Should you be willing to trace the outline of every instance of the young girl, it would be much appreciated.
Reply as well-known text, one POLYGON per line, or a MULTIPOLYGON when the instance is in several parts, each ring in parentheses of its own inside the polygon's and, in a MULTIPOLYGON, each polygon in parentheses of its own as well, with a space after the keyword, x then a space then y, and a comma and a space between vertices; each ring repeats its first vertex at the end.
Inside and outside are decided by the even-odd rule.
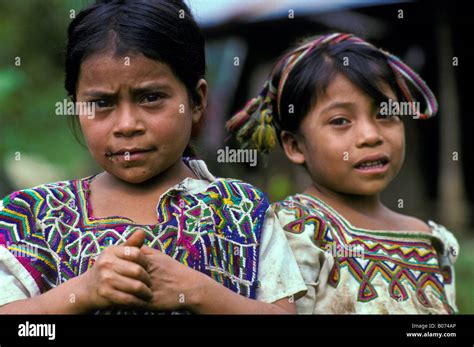
POLYGON ((296 312, 291 296, 305 293, 306 288, 284 234, 264 195, 251 185, 232 179, 215 178, 207 169, 203 161, 182 156, 206 106, 207 86, 204 79, 205 65, 203 37, 187 6, 179 0, 125 1, 102 1, 80 12, 70 25, 66 58, 66 89, 74 102, 92 105, 95 112, 78 114, 79 122, 91 154, 104 171, 87 178, 47 184, 15 192, 0 203, 0 313, 80 313, 126 309, 156 311, 190 311, 199 313, 296 312))
POLYGON ((443 227, 431 221, 427 224, 418 219, 389 210, 380 200, 380 194, 400 170, 404 159, 405 145, 403 117, 428 118, 437 112, 436 101, 430 90, 416 74, 396 57, 352 35, 335 33, 313 39, 288 53, 277 63, 259 96, 248 103, 246 107, 228 122, 229 129, 235 132, 243 147, 255 147, 266 153, 274 147, 277 135, 287 157, 294 163, 304 166, 313 183, 304 191, 275 204, 277 214, 285 230, 308 289, 306 296, 297 302, 298 313, 449 313, 456 312, 453 264, 458 253, 458 244, 453 235, 443 227), (417 90, 425 100, 427 108, 425 114, 420 114, 413 90, 417 90), (392 105, 404 106, 405 114, 392 105))

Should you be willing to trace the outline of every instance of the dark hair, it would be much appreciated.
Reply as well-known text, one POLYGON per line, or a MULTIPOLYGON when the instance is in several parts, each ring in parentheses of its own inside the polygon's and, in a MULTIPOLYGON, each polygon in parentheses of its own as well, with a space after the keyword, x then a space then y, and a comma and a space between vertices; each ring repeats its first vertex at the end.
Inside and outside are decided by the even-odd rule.
POLYGON ((309 39, 287 52, 275 65, 258 95, 247 102, 243 109, 236 113, 226 124, 227 129, 236 135, 237 140, 242 148, 254 148, 264 154, 274 149, 277 139, 282 145, 281 136, 282 129, 293 132, 299 130, 302 121, 321 96, 325 94, 328 86, 336 74, 340 73, 374 99, 375 104, 388 103, 390 98, 385 94, 387 86, 393 91, 400 102, 412 102, 421 98, 424 102, 426 107, 423 113, 415 110, 416 119, 426 119, 435 115, 438 109, 436 97, 420 76, 397 57, 351 34, 345 33, 331 33, 309 39))
MULTIPOLYGON (((206 66, 203 35, 186 4, 181 0, 111 0, 109 1, 98 1, 93 5, 82 10, 70 24, 68 30, 68 40, 65 65, 65 88, 69 96, 75 101, 76 95, 76 90, 82 62, 90 55, 114 48, 116 55, 122 56, 129 52, 141 53, 146 57, 167 64, 176 76, 185 86, 189 96, 191 104, 200 104, 201 100, 195 89, 199 79, 204 78, 206 66)), ((73 124, 73 130, 77 129, 77 123, 73 124)))
MULTIPOLYGON (((339 72, 369 95, 378 103, 388 100, 388 96, 384 94, 382 82, 389 86, 395 93, 399 101, 405 100, 393 70, 389 65, 386 57, 380 50, 368 45, 363 45, 347 41, 335 44, 324 44, 316 48, 298 62, 288 76, 281 97, 280 112, 279 116, 273 119, 277 132, 279 141, 281 141, 280 136, 281 130, 297 131, 303 119, 315 104, 320 96, 324 94, 333 77, 339 72), (293 105, 293 113, 289 112, 289 105, 293 105)), ((278 85, 281 70, 274 75, 274 85, 278 85)), ((277 110, 277 105, 273 105, 273 109, 277 110)))

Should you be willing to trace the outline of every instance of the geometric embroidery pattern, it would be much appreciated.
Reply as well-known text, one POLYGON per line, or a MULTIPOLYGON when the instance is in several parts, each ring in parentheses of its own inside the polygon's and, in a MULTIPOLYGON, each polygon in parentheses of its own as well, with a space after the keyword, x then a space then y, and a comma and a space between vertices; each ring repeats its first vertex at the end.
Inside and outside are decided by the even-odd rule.
POLYGON ((277 213, 283 210, 292 216, 291 221, 283 227, 285 231, 298 234, 304 232, 305 226, 312 225, 314 229, 314 244, 323 249, 337 249, 342 250, 359 249, 364 256, 347 256, 345 252, 335 253, 334 263, 329 275, 328 283, 336 289, 341 277, 341 271, 348 271, 359 284, 357 300, 361 302, 369 302, 379 296, 377 290, 373 285, 374 278, 381 277, 388 285, 389 294, 392 299, 398 301, 405 301, 409 299, 408 286, 416 293, 416 298, 424 307, 433 307, 426 293, 429 287, 436 295, 437 299, 441 301, 449 313, 454 311, 448 304, 444 288, 444 283, 451 283, 452 277, 450 273, 441 273, 436 250, 433 245, 440 242, 434 235, 425 234, 403 233, 376 231, 355 228, 334 210, 319 199, 305 194, 297 194, 281 202, 274 204, 277 213))
POLYGON ((250 185, 234 179, 215 179, 205 191, 197 194, 187 194, 185 188, 180 185, 163 194, 157 205, 157 223, 153 225, 137 225, 122 217, 99 219, 93 218, 88 199, 90 176, 84 179, 47 184, 13 193, 0 202, 0 246, 6 247, 19 261, 35 280, 42 293, 88 270, 102 250, 107 246, 121 244, 138 228, 146 232, 145 245, 158 249, 184 264, 208 275, 235 292, 250 298, 255 298, 258 281, 258 260, 261 231, 269 204, 264 194, 250 185))

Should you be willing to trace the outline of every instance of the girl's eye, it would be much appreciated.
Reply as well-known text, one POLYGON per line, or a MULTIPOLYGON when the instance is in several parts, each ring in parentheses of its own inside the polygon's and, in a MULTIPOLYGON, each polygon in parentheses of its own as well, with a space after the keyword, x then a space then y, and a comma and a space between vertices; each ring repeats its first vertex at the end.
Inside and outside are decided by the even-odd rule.
POLYGON ((148 94, 144 96, 141 101, 143 103, 153 103, 159 101, 161 98, 161 96, 157 94, 148 94))
POLYGON ((401 119, 400 115, 392 114, 386 114, 378 113, 377 115, 377 119, 390 120, 397 120, 397 121, 401 119))
POLYGON ((112 104, 109 100, 101 99, 99 100, 93 100, 92 103, 95 104, 95 107, 100 109, 103 108, 107 108, 112 106, 112 104))
POLYGON ((338 126, 342 126, 346 125, 350 123, 350 121, 345 118, 339 117, 340 118, 336 118, 330 121, 330 124, 333 125, 338 126))

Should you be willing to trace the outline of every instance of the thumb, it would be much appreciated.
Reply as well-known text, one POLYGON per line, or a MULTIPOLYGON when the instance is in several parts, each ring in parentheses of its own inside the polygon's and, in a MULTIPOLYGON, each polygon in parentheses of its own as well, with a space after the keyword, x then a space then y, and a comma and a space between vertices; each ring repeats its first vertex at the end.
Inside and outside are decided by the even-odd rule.
POLYGON ((139 230, 135 232, 125 241, 124 246, 135 247, 140 248, 144 244, 145 238, 146 236, 144 231, 143 230, 139 230))

